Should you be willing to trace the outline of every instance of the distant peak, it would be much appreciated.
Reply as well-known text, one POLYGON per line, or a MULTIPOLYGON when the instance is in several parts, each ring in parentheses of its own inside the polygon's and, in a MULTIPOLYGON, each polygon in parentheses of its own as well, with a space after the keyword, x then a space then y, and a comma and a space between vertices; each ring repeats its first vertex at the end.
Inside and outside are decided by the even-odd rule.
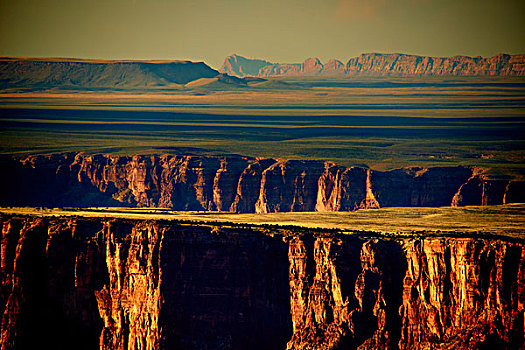
POLYGON ((313 62, 317 63, 321 63, 320 59, 316 57, 314 58, 308 58, 303 62, 308 63, 313 62))
POLYGON ((329 64, 343 64, 342 61, 333 58, 331 59, 326 63, 329 64))
POLYGON ((442 57, 424 56, 401 53, 390 53, 368 52, 349 59, 346 64, 336 59, 331 59, 324 65, 318 57, 309 57, 301 63, 273 63, 260 59, 247 58, 233 54, 226 59, 221 71, 238 77, 251 76, 257 77, 314 75, 337 76, 469 76, 525 76, 525 71, 523 67, 525 60, 525 55, 510 55, 502 53, 489 58, 462 56, 442 57), (451 65, 451 61, 459 63, 451 65))

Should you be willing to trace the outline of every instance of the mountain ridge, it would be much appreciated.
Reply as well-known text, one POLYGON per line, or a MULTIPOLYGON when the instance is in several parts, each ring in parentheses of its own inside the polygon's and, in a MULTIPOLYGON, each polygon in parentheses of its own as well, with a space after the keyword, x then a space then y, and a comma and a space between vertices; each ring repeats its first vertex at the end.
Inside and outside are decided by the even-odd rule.
POLYGON ((27 89, 47 89, 51 88, 84 89, 131 89, 184 88, 187 84, 200 79, 217 78, 224 82, 240 85, 247 85, 237 77, 228 78, 203 62, 196 62, 180 60, 113 60, 61 58, 9 57, 0 57, 0 89, 20 88, 27 89))
POLYGON ((488 58, 463 56, 442 57, 422 56, 398 53, 387 54, 383 53, 364 53, 357 57, 350 58, 346 64, 333 58, 324 64, 317 58, 309 58, 301 63, 274 63, 259 59, 250 59, 234 54, 227 57, 219 71, 231 75, 240 77, 249 76, 262 77, 295 76, 525 76, 525 54, 510 55, 502 53, 488 58), (259 70, 255 69, 260 65, 259 70))

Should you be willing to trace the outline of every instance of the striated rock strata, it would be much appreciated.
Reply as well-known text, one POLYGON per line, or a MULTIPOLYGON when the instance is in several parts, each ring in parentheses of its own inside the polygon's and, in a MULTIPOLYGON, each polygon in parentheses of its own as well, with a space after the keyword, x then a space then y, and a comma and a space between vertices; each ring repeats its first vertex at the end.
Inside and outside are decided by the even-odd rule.
POLYGON ((88 207, 93 206, 125 206, 170 208, 176 210, 195 210, 224 211, 244 213, 255 212, 260 213, 298 211, 349 211, 358 209, 400 206, 440 206, 489 205, 525 202, 525 182, 514 178, 489 178, 477 170, 463 167, 406 168, 383 172, 357 167, 348 168, 321 161, 281 160, 235 156, 215 157, 193 156, 137 156, 91 155, 71 153, 46 156, 31 156, 20 159, 5 157, 0 159, 1 167, 10 171, 0 173, 0 206, 88 207))
POLYGON ((317 58, 309 58, 302 63, 274 63, 257 59, 250 59, 235 55, 227 56, 220 71, 232 75, 242 77, 246 76, 263 77, 286 76, 521 76, 525 75, 525 55, 515 55, 501 54, 488 58, 463 56, 445 57, 436 57, 401 54, 364 53, 358 57, 351 58, 346 64, 334 59, 330 60, 324 64, 317 58))
POLYGON ((39 340, 41 348, 68 349, 229 349, 257 348, 266 349, 284 348, 290 332, 287 255, 284 241, 254 232, 233 230, 219 233, 208 227, 185 226, 147 221, 69 219, 59 220, 2 218, 0 308, 1 322, 0 349, 32 349, 35 339, 39 340))
POLYGON ((524 349, 525 293, 525 246, 523 242, 494 239, 438 237, 429 238, 367 239, 344 235, 262 233, 253 229, 216 227, 138 220, 59 218, 52 219, 4 216, 0 220, 2 232, 0 248, 0 349, 31 349, 37 338, 41 348, 72 349, 355 349, 428 349, 433 348, 484 349, 493 348, 524 349))

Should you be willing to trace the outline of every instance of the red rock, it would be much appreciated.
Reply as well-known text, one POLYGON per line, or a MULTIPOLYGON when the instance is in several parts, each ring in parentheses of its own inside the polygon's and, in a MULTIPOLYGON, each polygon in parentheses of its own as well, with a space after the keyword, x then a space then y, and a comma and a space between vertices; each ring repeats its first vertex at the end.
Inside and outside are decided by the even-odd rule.
POLYGON ((510 180, 506 188, 503 201, 504 204, 511 203, 521 203, 525 202, 525 181, 514 181, 510 180))
POLYGON ((8 206, 88 207, 115 206, 156 207, 169 208, 175 210, 214 210, 236 212, 331 211, 349 211, 361 208, 373 208, 403 206, 489 205, 525 201, 525 194, 521 181, 510 177, 488 178, 476 169, 462 167, 404 168, 383 172, 357 167, 347 168, 319 161, 257 159, 239 156, 217 157, 189 156, 141 156, 87 155, 81 153, 47 156, 31 156, 18 160, 10 158, 0 158, 3 167, 11 171, 0 173, 0 205, 8 206))
POLYGON ((230 229, 143 220, 15 217, 0 215, 1 239, 0 310, 2 314, 0 329, 1 349, 30 348, 38 338, 40 348, 166 349, 177 348, 191 349, 244 348, 279 349, 393 348, 408 349, 446 348, 524 348, 523 318, 525 314, 525 246, 523 242, 494 239, 446 237, 385 239, 367 239, 343 235, 292 234, 284 238, 247 229, 230 229))
POLYGON ((313 161, 301 161, 292 160, 288 161, 281 161, 272 165, 262 173, 261 186, 259 197, 255 205, 255 212, 260 213, 298 211, 314 211, 317 197, 318 185, 318 180, 323 170, 324 163, 313 161))
POLYGON ((513 55, 501 54, 488 58, 462 56, 446 57, 437 57, 421 56, 393 53, 395 54, 365 53, 358 57, 352 58, 345 65, 338 61, 332 59, 323 65, 318 59, 308 59, 303 64, 271 63, 266 61, 247 59, 236 55, 227 57, 221 71, 228 74, 242 77, 245 70, 250 72, 249 75, 261 77, 284 76, 306 76, 310 75, 329 76, 525 76, 525 55, 513 55))

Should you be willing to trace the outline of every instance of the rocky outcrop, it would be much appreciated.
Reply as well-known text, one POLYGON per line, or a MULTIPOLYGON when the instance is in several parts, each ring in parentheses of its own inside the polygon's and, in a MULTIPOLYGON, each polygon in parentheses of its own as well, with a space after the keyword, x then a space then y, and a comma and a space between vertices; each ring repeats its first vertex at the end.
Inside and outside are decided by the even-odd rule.
POLYGON ((316 207, 316 211, 350 211, 362 208, 378 208, 379 206, 371 191, 370 175, 371 171, 363 168, 355 167, 348 168, 327 164, 324 172, 321 176, 318 181, 319 186, 316 207))
POLYGON ((129 156, 72 154, 31 156, 20 159, 5 157, 0 160, 3 168, 11 171, 0 173, 0 206, 84 207, 117 206, 159 207, 177 210, 196 210, 263 213, 296 211, 349 211, 361 208, 371 208, 409 206, 442 206, 487 205, 525 202, 525 187, 522 180, 509 177, 489 178, 478 170, 464 167, 404 168, 383 172, 357 167, 348 168, 321 161, 279 160, 234 156, 214 157, 192 156, 129 156))
POLYGON ((323 163, 314 161, 292 161, 280 162, 275 163, 262 172, 262 177, 259 198, 255 205, 255 212, 260 213, 300 211, 314 211, 319 177, 321 175, 323 163))
POLYGON ((501 54, 488 58, 463 56, 445 57, 436 57, 396 54, 365 53, 348 61, 346 65, 339 61, 332 59, 323 65, 318 58, 309 58, 305 62, 289 64, 285 63, 272 63, 265 61, 248 59, 235 55, 227 57, 220 71, 241 77, 246 76, 264 77, 281 76, 307 76, 311 75, 322 76, 525 76, 525 55, 513 55, 501 54))
POLYGON ((0 218, 2 233, 0 244, 0 349, 31 349, 36 338, 41 348, 86 349, 306 349, 417 349, 440 348, 481 349, 494 348, 525 349, 525 244, 520 240, 448 237, 380 239, 338 234, 299 234, 226 227, 141 220, 18 217, 5 215, 0 218))
POLYGON ((520 181, 513 180, 509 181, 505 189, 504 197, 503 198, 503 202, 504 204, 513 203, 518 203, 523 200, 521 196, 525 191, 525 181, 520 181))
POLYGON ((408 258, 408 269, 403 281, 403 303, 400 313, 403 320, 403 330, 399 344, 401 348, 406 348, 415 342, 419 343, 421 348, 430 348, 436 340, 452 348, 493 348, 507 344, 514 344, 508 348, 523 348, 524 302, 525 293, 522 285, 524 275, 525 251, 523 246, 483 240, 461 239, 434 239, 421 241, 413 240, 406 241, 404 249, 408 258))
POLYGON ((270 62, 263 60, 246 58, 235 54, 232 54, 226 58, 220 70, 220 71, 228 74, 234 76, 240 77, 253 76, 257 76, 260 69, 271 64, 270 62))
POLYGON ((370 349, 410 349, 447 348, 477 349, 498 346, 510 348, 523 348, 524 291, 523 284, 525 253, 524 245, 473 239, 450 239, 446 238, 360 241, 352 238, 306 238, 294 237, 290 242, 290 276, 293 334, 287 349, 370 349))
POLYGON ((521 203, 523 200, 523 194, 525 194, 525 181, 505 178, 492 178, 479 174, 475 174, 466 182, 460 186, 458 191, 454 196, 451 205, 454 206, 479 205, 489 205, 500 204, 521 203))
POLYGON ((358 57, 350 59, 346 65, 346 74, 353 76, 521 76, 525 75, 525 55, 513 55, 501 54, 488 58, 463 56, 445 57, 437 57, 421 56, 401 54, 384 54, 372 53, 370 54, 363 54, 358 57))
MULTIPOLYGON (((451 204, 451 198, 455 195, 456 189, 460 188, 468 177, 473 173, 470 169, 460 167, 456 168, 437 167, 435 168, 409 168, 394 170, 390 172, 383 173, 379 172, 371 172, 371 177, 372 191, 380 207, 434 206, 447 206, 451 204)), ((501 201, 497 204, 502 204, 501 201)))

